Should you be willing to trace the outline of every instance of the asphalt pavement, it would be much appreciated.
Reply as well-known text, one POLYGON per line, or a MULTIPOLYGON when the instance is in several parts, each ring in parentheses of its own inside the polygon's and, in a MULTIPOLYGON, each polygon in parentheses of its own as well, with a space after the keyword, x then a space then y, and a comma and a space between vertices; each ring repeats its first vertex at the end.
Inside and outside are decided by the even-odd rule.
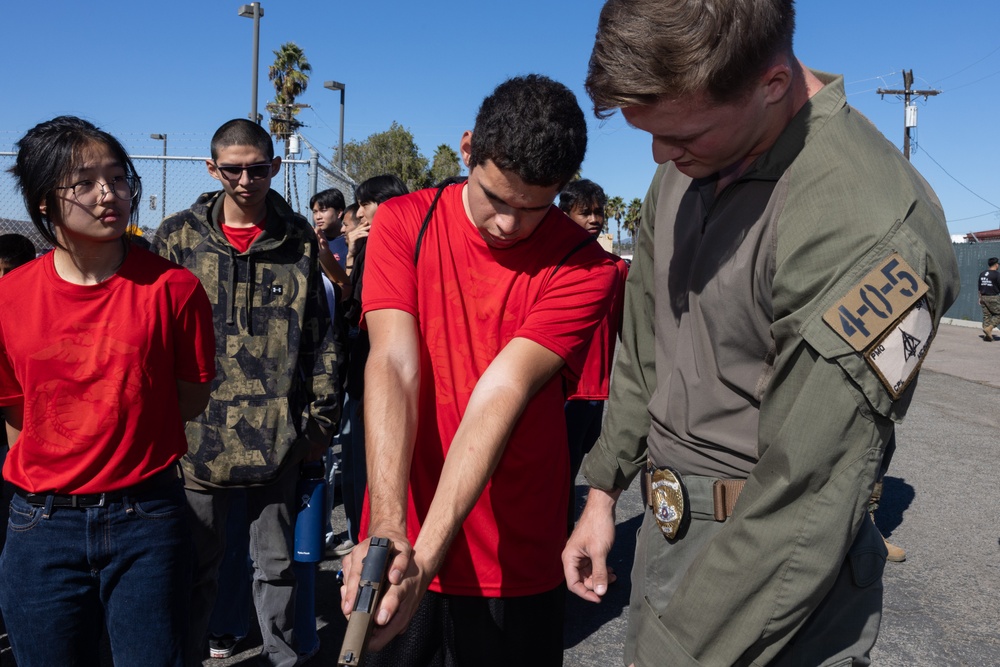
MULTIPOLYGON (((897 431, 897 450, 885 482, 885 491, 876 520, 885 537, 908 551, 906 562, 886 564, 883 624, 872 656, 873 664, 885 667, 1000 666, 1000 518, 997 506, 1000 393, 1000 334, 992 344, 984 341, 979 327, 943 324, 927 356, 907 418, 897 431)), ((633 550, 642 510, 636 483, 619 500, 616 541, 609 561, 620 576, 600 605, 568 596, 564 662, 569 667, 606 667, 620 664, 626 625, 633 550)), ((321 562, 317 580, 317 621, 322 649, 309 665, 334 665, 346 624, 339 610, 339 586, 336 580, 339 560, 321 562)), ((252 665, 261 643, 257 631, 238 646, 241 652, 226 660, 205 659, 204 666, 252 665)), ((15 664, 7 648, 0 656, 0 667, 10 667, 15 664)), ((343 510, 339 505, 334 511, 335 525, 343 531, 343 510)), ((577 490, 580 502, 585 492, 581 478, 577 490)))

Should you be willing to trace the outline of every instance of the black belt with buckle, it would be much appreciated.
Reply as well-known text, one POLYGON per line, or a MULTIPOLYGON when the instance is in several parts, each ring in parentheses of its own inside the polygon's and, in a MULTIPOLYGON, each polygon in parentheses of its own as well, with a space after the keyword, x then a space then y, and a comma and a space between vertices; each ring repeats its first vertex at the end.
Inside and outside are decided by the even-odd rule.
POLYGON ((30 505, 37 507, 45 507, 51 498, 51 507, 65 507, 83 509, 87 508, 102 507, 125 498, 139 498, 150 493, 167 487, 173 481, 178 480, 178 467, 174 465, 133 486, 108 492, 93 494, 73 494, 37 493, 28 492, 14 485, 14 492, 21 497, 30 505))

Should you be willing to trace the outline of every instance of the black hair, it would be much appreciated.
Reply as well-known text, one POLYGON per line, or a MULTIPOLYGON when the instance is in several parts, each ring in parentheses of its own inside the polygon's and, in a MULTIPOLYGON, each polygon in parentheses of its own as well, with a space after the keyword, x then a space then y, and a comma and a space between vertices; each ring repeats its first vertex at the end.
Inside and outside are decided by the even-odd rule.
POLYGON ((584 115, 573 93, 564 85, 542 75, 532 74, 525 76, 512 78, 500 84, 483 102, 478 111, 472 135, 469 165, 470 169, 489 160, 500 169, 513 172, 527 184, 541 186, 564 185, 577 173, 586 153, 587 131, 584 115))
POLYGON ((15 145, 18 151, 15 165, 9 170, 14 176, 21 191, 27 211, 35 227, 43 238, 54 246, 61 247, 56 238, 52 218, 60 209, 56 190, 81 161, 87 148, 96 144, 106 146, 125 171, 132 184, 132 205, 130 209, 130 221, 133 226, 137 223, 139 212, 135 203, 141 200, 141 182, 127 151, 115 137, 85 120, 72 116, 60 116, 38 124, 27 132, 15 145), (41 208, 44 203, 49 215, 42 215, 41 208))
POLYGON ((603 211, 607 202, 607 197, 602 187, 588 179, 579 179, 570 182, 565 186, 560 194, 558 207, 568 215, 574 207, 585 207, 591 204, 595 204, 603 211))
POLYGON ((390 173, 369 178, 358 185, 355 191, 355 199, 360 205, 371 202, 380 204, 394 197, 408 194, 408 189, 401 179, 390 173))
POLYGON ((37 251, 31 240, 21 234, 13 233, 0 235, 0 261, 10 265, 11 269, 22 265, 35 258, 37 251))
POLYGON ((339 189, 331 188, 318 192, 309 199, 309 208, 311 209, 318 203, 322 209, 333 209, 339 211, 345 210, 345 199, 343 194, 339 189))
POLYGON ((1000 258, 995 257, 992 257, 988 259, 988 261, 987 265, 990 266, 996 265, 996 264, 1000 263, 1000 258))
POLYGON ((219 151, 230 146, 250 146, 255 148, 265 155, 269 161, 274 159, 274 148, 270 135, 261 126, 246 119, 237 118, 229 121, 220 126, 213 136, 211 142, 211 155, 213 160, 217 160, 219 151))
POLYGON ((354 202, 346 207, 344 210, 344 219, 349 215, 356 216, 359 206, 358 202, 354 202))

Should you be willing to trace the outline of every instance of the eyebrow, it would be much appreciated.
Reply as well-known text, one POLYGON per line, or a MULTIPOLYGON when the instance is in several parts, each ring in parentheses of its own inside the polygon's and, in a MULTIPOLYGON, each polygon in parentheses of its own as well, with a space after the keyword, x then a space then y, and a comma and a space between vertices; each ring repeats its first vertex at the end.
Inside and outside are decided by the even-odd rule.
POLYGON ((672 142, 676 142, 680 143, 692 141, 706 132, 707 130, 705 129, 684 135, 677 135, 655 134, 642 129, 633 124, 626 119, 626 123, 630 128, 635 129, 641 132, 645 132, 655 139, 660 139, 672 142))
POLYGON ((552 206, 551 202, 545 205, 530 207, 520 207, 512 205, 507 202, 480 183, 480 186, 487 198, 514 209, 525 211, 537 211, 544 210, 552 206))

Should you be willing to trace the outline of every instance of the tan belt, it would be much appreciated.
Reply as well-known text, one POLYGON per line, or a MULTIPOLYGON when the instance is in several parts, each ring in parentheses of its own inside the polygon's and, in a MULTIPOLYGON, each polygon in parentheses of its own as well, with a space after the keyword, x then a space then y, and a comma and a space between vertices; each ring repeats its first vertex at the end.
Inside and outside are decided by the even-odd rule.
MULTIPOLYGON (((700 487, 707 483, 711 485, 711 501, 710 506, 697 502, 698 495, 689 495, 690 510, 697 519, 702 517, 698 515, 709 515, 716 521, 724 521, 732 515, 736 502, 746 483, 746 479, 727 479, 690 475, 681 476, 674 471, 676 478, 685 486, 696 484, 700 487)), ((644 501, 647 507, 653 507, 653 494, 652 489, 653 473, 657 469, 648 463, 647 467, 642 470, 642 488, 644 501)))

